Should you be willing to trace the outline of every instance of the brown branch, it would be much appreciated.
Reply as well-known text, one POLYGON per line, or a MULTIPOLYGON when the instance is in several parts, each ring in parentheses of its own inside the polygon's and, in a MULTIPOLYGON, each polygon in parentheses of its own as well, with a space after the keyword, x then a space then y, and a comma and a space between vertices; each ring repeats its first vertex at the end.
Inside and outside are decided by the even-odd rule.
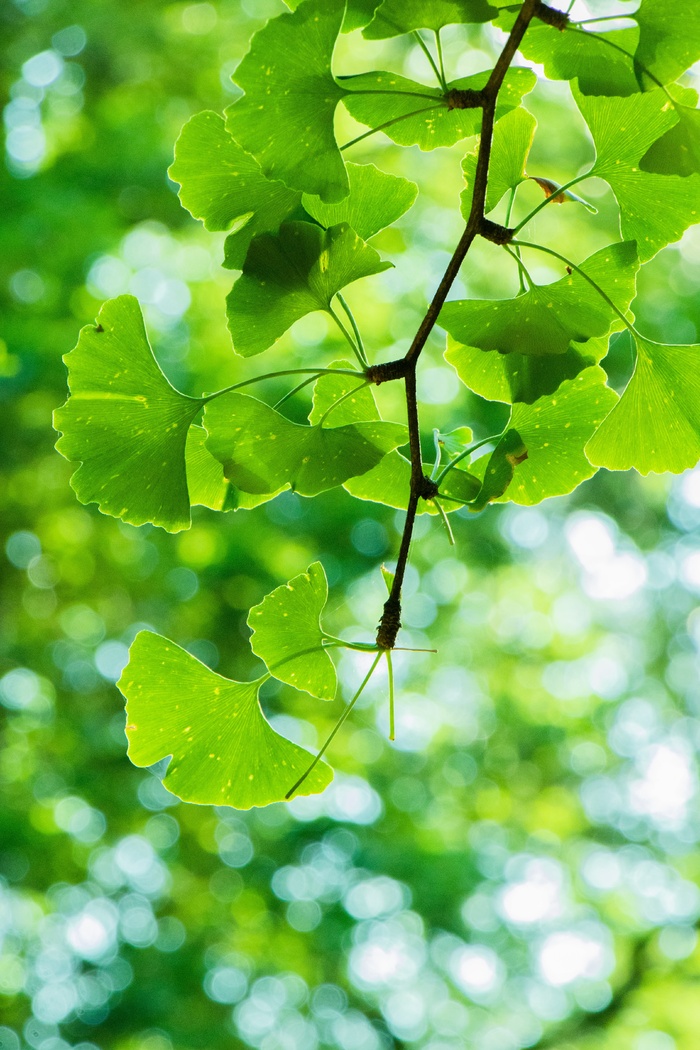
MULTIPOLYGON (((525 0, 502 51, 478 100, 483 110, 479 152, 474 180, 472 203, 466 226, 410 347, 403 360, 411 457, 411 489, 394 579, 378 628, 377 645, 388 650, 394 647, 400 625, 401 593, 419 501, 428 497, 430 481, 423 472, 416 390, 416 368, 418 360, 467 254, 477 236, 487 229, 493 234, 493 229, 486 227, 484 214, 489 168, 498 95, 511 62, 531 21, 541 5, 541 0, 525 0)), ((385 368, 390 372, 398 367, 398 362, 390 362, 385 368)))

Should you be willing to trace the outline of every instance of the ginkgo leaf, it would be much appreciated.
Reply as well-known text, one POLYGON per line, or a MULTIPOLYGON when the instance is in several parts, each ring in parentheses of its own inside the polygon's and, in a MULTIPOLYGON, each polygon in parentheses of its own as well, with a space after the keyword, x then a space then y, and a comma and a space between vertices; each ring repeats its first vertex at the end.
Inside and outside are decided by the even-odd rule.
POLYGON ((404 0, 384 0, 376 11, 372 21, 363 32, 363 36, 368 39, 383 39, 410 32, 419 29, 438 30, 450 24, 481 23, 489 21, 497 16, 498 10, 488 4, 486 0, 404 0))
POLYGON ((286 486, 281 487, 276 492, 255 495, 239 490, 225 477, 221 463, 207 450, 205 443, 207 435, 205 428, 192 424, 187 435, 186 451, 187 481, 191 506, 200 505, 216 511, 228 511, 242 509, 252 509, 276 497, 286 486))
POLYGON ((345 166, 334 136, 333 123, 335 108, 343 93, 334 79, 331 70, 332 55, 344 16, 345 0, 304 0, 295 11, 270 20, 253 38, 250 49, 232 77, 245 93, 226 112, 227 127, 237 142, 258 161, 263 172, 269 179, 279 179, 291 188, 318 195, 325 201, 338 201, 347 195, 349 188, 345 166))
MULTIPOLYGON (((258 692, 263 680, 241 683, 220 676, 176 644, 150 631, 141 631, 131 645, 129 661, 117 685, 126 699, 128 754, 135 766, 146 767, 172 755, 163 785, 183 801, 247 809, 283 800, 288 790, 309 766, 312 755, 276 732, 267 721, 260 706, 258 692)), ((300 794, 311 794, 321 792, 332 780, 332 770, 324 763, 318 763, 300 787, 300 794)))
POLYGON ((206 446, 223 465, 226 476, 242 491, 260 494, 274 492, 287 484, 302 495, 312 496, 373 468, 386 453, 407 442, 407 430, 403 425, 378 421, 339 426, 305 426, 293 423, 264 403, 243 394, 229 393, 207 405, 204 422, 209 436, 206 446))
MULTIPOLYGON (((347 0, 345 16, 342 27, 342 32, 347 33, 367 25, 371 20, 377 7, 381 0, 347 0)), ((299 7, 301 0, 283 0, 291 10, 295 10, 299 7)))
POLYGON ((678 104, 675 109, 678 123, 658 139, 647 151, 641 159, 640 166, 644 171, 666 175, 676 175, 684 177, 700 173, 700 111, 678 104))
MULTIPOLYGON (((537 124, 535 118, 523 108, 517 108, 504 116, 495 125, 492 142, 485 207, 485 213, 492 211, 498 204, 506 192, 516 187, 527 178, 525 168, 537 124)), ((478 146, 466 155, 462 163, 466 187, 461 196, 461 211, 464 218, 468 219, 471 207, 473 189, 479 150, 478 146)))
POLYGON ((669 472, 678 473, 695 465, 700 457, 700 345, 664 345, 636 336, 637 356, 634 374, 618 402, 586 445, 586 454, 592 463, 613 470, 635 469, 641 474, 669 472))
MULTIPOLYGON (((582 370, 600 362, 608 352, 610 334, 620 331, 625 323, 616 315, 606 334, 580 342, 571 341, 565 352, 556 356, 540 357, 514 352, 506 354, 494 353, 465 345, 449 336, 445 358, 455 369, 467 387, 487 399, 512 403, 516 401, 530 403, 548 394, 553 394, 565 379, 574 379, 582 370)), ((587 271, 629 320, 633 320, 629 307, 636 294, 636 272, 639 264, 635 261, 634 245, 627 245, 628 258, 624 259, 625 247, 615 246, 620 265, 610 266, 604 262, 605 256, 593 256, 586 265, 587 271)))
POLYGON ((351 163, 347 166, 350 189, 349 195, 338 204, 324 204, 319 197, 303 195, 303 205, 307 213, 326 228, 345 222, 365 241, 400 218, 414 204, 418 191, 416 184, 404 178, 383 172, 371 164, 360 165, 351 163))
POLYGON ((206 229, 213 231, 232 231, 226 241, 226 265, 231 268, 242 268, 251 239, 258 234, 276 230, 300 203, 301 193, 290 189, 281 182, 268 180, 262 173, 256 160, 242 149, 226 130, 223 118, 210 110, 194 115, 184 126, 175 145, 175 159, 169 170, 170 179, 180 184, 179 200, 194 217, 203 221, 206 229))
MULTIPOLYGON (((447 303, 440 313, 439 322, 458 343, 485 351, 540 356, 564 354, 572 341, 579 342, 606 334, 617 316, 614 310, 582 275, 575 271, 547 286, 536 286, 522 295, 506 300, 460 300, 447 303)), ((622 242, 602 249, 580 265, 581 269, 599 284, 606 284, 611 298, 629 302, 634 295, 635 277, 639 265, 634 242, 622 242)))
MULTIPOLYGON (((397 450, 389 454, 371 471, 359 477, 352 478, 344 484, 345 489, 356 498, 378 503, 406 511, 408 504, 411 475, 411 465, 408 459, 397 450)), ((440 495, 454 497, 457 503, 445 502, 443 510, 448 513, 458 510, 461 505, 473 499, 481 487, 481 482, 465 469, 455 468, 448 473, 440 487, 440 495)), ((439 512, 433 500, 425 500, 420 498, 418 506, 417 514, 438 514, 439 512)), ((427 465, 425 469, 430 474, 431 466, 427 465)))
MULTIPOLYGON (((370 385, 363 381, 363 376, 359 372, 356 377, 343 374, 323 374, 314 382, 313 403, 308 418, 311 424, 319 424, 328 413, 330 424, 334 427, 360 422, 379 421, 380 417, 370 385)), ((354 368, 353 363, 345 360, 331 362, 329 369, 346 370, 354 368)))
POLYGON ((236 352, 243 356, 253 356, 266 350, 297 320, 311 312, 329 309, 333 296, 344 287, 362 277, 383 272, 394 264, 382 261, 375 249, 369 246, 344 222, 325 230, 306 222, 290 222, 282 225, 277 235, 265 234, 254 239, 250 246, 241 277, 236 281, 227 299, 229 327, 236 352))
POLYGON ((665 93, 660 90, 623 98, 586 96, 574 90, 574 96, 593 137, 596 149, 596 161, 590 173, 606 180, 615 194, 620 210, 620 226, 623 239, 636 240, 641 262, 648 261, 664 246, 679 239, 687 228, 700 220, 700 174, 686 177, 654 174, 641 170, 640 163, 650 146, 675 124, 678 119, 665 93))
MULTIPOLYGON (((577 77, 580 91, 587 95, 627 96, 639 92, 640 87, 634 72, 633 56, 639 37, 639 29, 635 27, 614 30, 610 32, 597 32, 572 26, 562 31, 555 27, 533 22, 529 27, 519 49, 527 59, 542 64, 548 79, 572 81, 577 77)), ((511 28, 515 16, 509 12, 501 15, 497 24, 504 28, 511 28)))
POLYGON ((70 480, 81 503, 97 502, 101 511, 135 525, 153 523, 173 533, 189 527, 190 514, 185 461, 185 448, 188 429, 204 402, 180 393, 170 384, 156 362, 147 337, 139 304, 133 296, 123 295, 103 304, 95 324, 82 328, 77 346, 63 358, 68 367, 69 400, 54 413, 54 427, 62 434, 55 446, 66 459, 81 463, 70 480))
POLYGON ((336 695, 337 677, 333 662, 324 644, 325 637, 320 624, 320 618, 328 598, 328 586, 325 572, 321 562, 314 562, 306 571, 269 593, 258 606, 251 608, 247 622, 253 633, 250 640, 253 652, 262 659, 273 677, 321 699, 332 700, 336 695))
POLYGON ((634 16, 640 27, 639 42, 635 58, 648 70, 666 85, 672 83, 700 58, 700 7, 695 3, 678 4, 672 0, 643 0, 634 16))
POLYGON ((509 426, 516 429, 527 450, 527 457, 515 467, 513 480, 503 498, 521 505, 534 505, 546 498, 569 493, 597 471, 584 453, 584 446, 617 401, 617 395, 606 383, 606 375, 602 368, 595 366, 587 369, 574 379, 563 382, 555 394, 537 400, 531 405, 514 403, 509 426))
MULTIPOLYGON (((484 87, 490 74, 488 70, 456 81, 448 85, 448 97, 438 88, 427 87, 393 73, 385 72, 374 72, 338 78, 344 90, 344 104, 352 116, 361 123, 375 128, 394 120, 391 125, 382 129, 387 136, 400 145, 418 145, 423 151, 442 146, 450 146, 479 132, 481 124, 481 108, 451 108, 448 101, 449 91, 464 90, 477 91, 484 87)), ((506 75, 498 99, 496 118, 500 118, 519 105, 523 96, 535 87, 536 77, 531 70, 513 66, 506 75)))
POLYGON ((517 466, 527 459, 527 449, 518 431, 514 427, 510 427, 489 456, 484 456, 474 464, 475 473, 483 478, 480 489, 468 509, 474 512, 480 512, 490 503, 500 499, 510 486, 517 466))
POLYGON ((473 432, 470 427, 462 426, 455 429, 447 433, 438 433, 438 439, 440 444, 449 456, 454 456, 459 454, 468 446, 473 442, 473 432))

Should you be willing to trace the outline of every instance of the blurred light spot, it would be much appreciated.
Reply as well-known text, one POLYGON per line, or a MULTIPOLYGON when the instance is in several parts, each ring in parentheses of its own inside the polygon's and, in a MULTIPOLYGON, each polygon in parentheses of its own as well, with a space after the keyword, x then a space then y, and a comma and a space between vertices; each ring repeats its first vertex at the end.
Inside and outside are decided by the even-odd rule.
POLYGON ((286 919, 289 925, 294 929, 303 933, 310 932, 318 927, 322 919, 322 912, 320 907, 316 901, 311 900, 309 901, 293 901, 287 906, 286 913, 286 919))
POLYGON ((605 976, 610 967, 603 944, 599 941, 580 933, 563 931, 552 934, 546 938, 539 952, 539 963, 541 972, 548 983, 556 987, 563 986, 584 978, 595 979, 605 976))
POLYGON ((675 1039, 669 1034, 662 1031, 654 1030, 645 1032, 638 1036, 633 1045, 633 1050, 676 1050, 677 1045, 675 1039))
POLYGON ((494 951, 486 946, 466 946, 456 950, 451 957, 449 963, 449 970, 456 984, 470 997, 478 1001, 484 997, 488 997, 501 986, 505 976, 503 964, 494 951))
POLYGON ((659 933, 659 948, 667 958, 677 961, 688 958, 694 951, 698 943, 698 932, 692 926, 665 926, 659 933))
POLYGON ((352 1009, 332 1022, 332 1031, 334 1040, 342 1050, 378 1050, 385 1045, 374 1028, 364 1015, 352 1009))
POLYGON ((182 24, 185 31, 194 35, 204 35, 210 32, 216 27, 218 19, 216 10, 211 3, 199 3, 190 5, 183 10, 182 15, 182 24))
POLYGON ((114 641, 106 641, 97 648, 94 657, 95 666, 102 677, 109 681, 116 682, 120 676, 129 659, 129 652, 127 646, 120 642, 114 641))
POLYGON ((355 884, 346 893, 343 902, 346 911, 355 919, 369 919, 392 914, 409 906, 410 902, 410 893, 408 888, 391 878, 384 876, 378 876, 355 884))
POLYGON ((684 557, 681 563, 681 580, 686 586, 693 590, 700 591, 700 550, 692 552, 684 557))
POLYGON ((644 561, 640 555, 630 552, 616 553, 612 527, 600 516, 580 512, 572 515, 566 523, 566 534, 569 545, 587 574, 583 582, 585 592, 594 598, 602 600, 623 600, 635 594, 646 582, 647 572, 644 561))
POLYGON ((247 989, 247 979, 242 970, 231 966, 219 966, 207 972, 204 981, 204 989, 208 997, 214 1001, 225 1004, 231 1004, 239 1002, 245 994, 247 989))
POLYGON ((127 291, 131 274, 129 268, 119 259, 113 256, 106 255, 101 257, 91 266, 87 278, 87 288, 97 299, 115 297, 127 291))
POLYGON ((357 550, 368 557, 375 557, 384 553, 388 545, 388 538, 385 528, 375 520, 368 517, 357 522, 353 527, 351 533, 351 541, 357 550))
POLYGON ((66 982, 56 982, 43 985, 32 998, 32 1010, 34 1015, 38 1020, 47 1024, 55 1024, 66 1020, 77 1005, 77 997, 76 990, 73 984, 66 982))
POLYGON ((700 508, 700 469, 697 468, 686 473, 680 480, 680 487, 682 497, 690 506, 700 508))
POLYGON ((166 577, 166 582, 168 586, 180 601, 186 601, 192 598, 199 590, 199 583, 197 575, 191 569, 184 567, 178 567, 169 571, 166 577))
POLYGON ((46 50, 33 56, 22 65, 22 74, 25 80, 30 84, 37 87, 46 87, 55 81, 60 75, 63 69, 63 60, 57 52, 52 50, 46 50))
POLYGON ((11 1029, 4 1026, 0 1026, 0 1050, 20 1050, 20 1040, 16 1033, 11 1029))
POLYGON ((91 844, 99 840, 106 830, 106 821, 102 813, 77 796, 68 796, 58 801, 54 807, 54 819, 57 826, 69 834, 78 841, 91 844))
POLYGON ((547 860, 532 860, 526 866, 523 881, 511 884, 501 894, 501 908, 506 918, 512 922, 525 925, 559 917, 563 911, 562 888, 562 871, 557 863, 547 860))
POLYGON ((549 527, 546 517, 539 511, 531 508, 523 509, 510 509, 501 519, 501 527, 510 541, 520 547, 529 550, 535 549, 547 541, 549 534, 549 527))
POLYGON ((686 819, 688 804, 695 796, 697 788, 695 772, 691 768, 689 756, 680 745, 659 744, 648 747, 638 759, 636 764, 642 776, 630 784, 630 801, 634 812, 646 814, 653 820, 665 826, 670 822, 677 825, 686 819))
POLYGON ((460 392, 461 384, 456 374, 452 368, 439 366, 428 368, 422 373, 420 382, 421 390, 421 399, 428 404, 447 404, 453 401, 460 392))
POLYGON ((165 916, 158 921, 158 933, 155 942, 155 947, 162 952, 171 953, 179 950, 185 942, 186 938, 186 929, 183 923, 175 916, 165 916))
POLYGON ((124 875, 132 888, 149 897, 159 897, 169 882, 169 873, 157 856, 150 842, 139 835, 128 835, 119 842, 114 852, 114 858, 118 867, 124 875))
POLYGON ((52 43, 55 50, 65 57, 73 57, 80 53, 84 48, 87 42, 86 33, 80 25, 74 24, 56 32, 52 37, 52 43))
POLYGON ((10 535, 5 544, 5 551, 8 559, 16 568, 26 569, 32 560, 41 554, 41 544, 37 536, 29 531, 21 530, 10 535))
POLYGON ((115 944, 118 915, 115 905, 106 899, 92 901, 77 915, 69 920, 66 929, 66 938, 73 951, 85 959, 92 961, 98 960, 110 951, 115 944))
POLYGON ((41 127, 21 126, 12 128, 6 136, 6 149, 11 158, 19 163, 32 166, 38 164, 44 156, 46 145, 45 135, 41 127))
POLYGON ((621 883, 623 876, 622 866, 618 857, 610 851, 599 849, 592 852, 584 861, 582 867, 582 875, 585 881, 593 888, 599 891, 606 892, 617 888, 621 883))
POLYGON ((125 896, 119 903, 120 917, 120 934, 126 942, 136 947, 144 948, 154 944, 158 934, 158 927, 149 903, 144 898, 134 894, 125 896))
POLYGON ((229 868, 244 868, 251 860, 254 854, 252 842, 247 835, 238 831, 226 829, 219 841, 219 854, 222 860, 229 868))
POLYGON ((11 292, 15 299, 23 303, 32 304, 41 300, 45 293, 45 284, 39 274, 29 269, 22 269, 12 274, 9 284, 11 292))

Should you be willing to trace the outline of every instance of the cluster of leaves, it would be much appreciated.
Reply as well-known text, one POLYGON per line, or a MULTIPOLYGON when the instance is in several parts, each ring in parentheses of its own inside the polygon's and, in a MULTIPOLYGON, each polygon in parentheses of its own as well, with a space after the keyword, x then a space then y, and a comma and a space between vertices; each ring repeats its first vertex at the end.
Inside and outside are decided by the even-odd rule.
MULTIPOLYGON (((529 505, 573 490, 598 469, 680 472, 700 459, 700 379, 695 365, 700 347, 658 344, 636 331, 631 310, 638 269, 700 218, 700 120, 697 94, 676 81, 700 55, 700 14, 681 12, 672 0, 646 0, 623 21, 579 23, 537 1, 492 6, 484 0, 306 0, 260 29, 233 77, 243 93, 224 115, 202 112, 185 124, 170 171, 185 207, 211 231, 226 231, 225 266, 241 271, 226 302, 235 353, 247 358, 265 352, 302 316, 324 310, 342 332, 357 360, 264 375, 194 399, 172 388, 152 355, 137 301, 128 295, 109 301, 67 358, 71 397, 55 416, 61 454, 81 464, 72 478, 78 499, 133 524, 153 523, 173 532, 188 527, 193 503, 219 510, 252 509, 290 488, 307 497, 342 484, 355 497, 407 509, 406 553, 416 510, 441 514, 463 507, 476 512, 497 499, 529 505), (447 359, 469 390, 512 407, 503 433, 475 441, 468 425, 436 437, 436 456, 429 478, 423 471, 416 410, 407 427, 380 419, 370 384, 408 376, 400 361, 373 367, 342 289, 391 266, 368 241, 410 209, 419 190, 411 181, 344 160, 345 149, 379 131, 399 145, 433 149, 478 136, 463 162, 462 215, 513 260, 521 287, 514 298, 446 300, 448 280, 426 316, 448 331, 447 359), (563 185, 537 175, 545 197, 515 228, 510 226, 519 187, 524 183, 537 122, 520 103, 538 80, 530 68, 511 65, 449 81, 441 58, 440 31, 449 24, 488 23, 517 36, 524 58, 542 64, 547 78, 568 80, 595 147, 595 161, 563 185), (571 191, 590 177, 606 180, 619 206, 620 239, 577 264, 553 248, 520 239, 519 233, 544 206, 589 203, 571 191), (413 33, 433 65, 437 87, 383 71, 342 76, 332 70, 333 53, 339 33, 359 29, 369 41, 413 33), (612 336, 626 328, 636 348, 636 369, 621 397, 610 387, 602 366, 612 336), (239 390, 247 384, 298 372, 305 378, 274 407, 239 390), (307 426, 294 423, 280 411, 282 403, 312 381, 315 389, 307 426), (532 250, 556 259, 563 276, 548 285, 537 285, 523 259, 532 250), (334 132, 335 111, 340 102, 355 120, 371 129, 339 147, 334 132), (421 35, 422 29, 435 34, 435 57, 421 35), (488 91, 495 82, 497 91, 487 123, 488 91), (504 206, 502 226, 485 218, 504 206), (491 444, 490 454, 472 458, 478 448, 491 444)), ((174 755, 167 782, 181 798, 240 806, 261 805, 289 794, 298 773, 305 792, 323 789, 330 774, 325 766, 308 763, 309 756, 273 732, 262 716, 255 683, 226 683, 167 640, 148 634, 137 639, 121 686, 129 702, 131 756, 140 765, 174 755)), ((251 611, 255 650, 273 676, 322 698, 332 698, 327 648, 343 644, 317 626, 326 588, 320 565, 251 611)), ((380 658, 394 643, 363 646, 380 658)))

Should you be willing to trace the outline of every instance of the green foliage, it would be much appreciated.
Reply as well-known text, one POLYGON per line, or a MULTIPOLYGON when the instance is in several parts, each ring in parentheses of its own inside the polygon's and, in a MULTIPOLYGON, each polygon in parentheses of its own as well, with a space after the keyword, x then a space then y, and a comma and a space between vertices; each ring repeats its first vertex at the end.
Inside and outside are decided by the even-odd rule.
POLYGON ((71 482, 82 503, 97 502, 102 510, 137 526, 150 521, 174 533, 190 525, 185 459, 185 446, 188 427, 204 403, 175 391, 161 371, 148 342, 138 301, 133 296, 122 296, 103 305, 95 325, 83 328, 77 345, 65 358, 70 374, 70 398, 54 415, 55 427, 63 433, 56 447, 68 460, 81 462, 71 482))
MULTIPOLYGON (((400 550, 375 642, 336 639, 319 625, 329 592, 320 562, 269 594, 249 612, 253 651, 276 680, 319 699, 334 699, 337 683, 330 647, 375 654, 369 670, 316 757, 324 754, 386 654, 389 679, 390 735, 395 722, 392 653, 400 624, 403 584, 416 517, 437 515, 453 543, 451 523, 501 501, 528 506, 571 493, 598 469, 680 472, 700 459, 698 346, 654 342, 632 325, 638 271, 700 218, 700 130, 696 93, 677 80, 700 54, 700 20, 672 3, 645 0, 622 28, 606 29, 606 16, 581 23, 536 4, 490 6, 487 0, 355 1, 303 0, 259 29, 232 77, 242 92, 222 117, 209 110, 191 117, 180 133, 170 174, 179 183, 181 204, 210 231, 226 231, 225 266, 241 271, 227 299, 228 327, 239 359, 270 351, 284 367, 190 399, 171 387, 152 356, 136 300, 124 295, 104 305, 97 327, 84 328, 77 347, 68 357, 71 397, 56 416, 62 454, 81 464, 72 481, 80 499, 133 524, 151 523, 173 531, 188 528, 191 504, 217 511, 254 510, 286 491, 309 497, 341 488, 360 500, 407 512, 400 550), (395 266, 381 252, 399 250, 412 222, 367 243, 404 217, 419 196, 418 155, 414 154, 416 181, 369 163, 345 163, 344 151, 382 132, 391 143, 431 151, 467 140, 460 209, 467 226, 405 357, 374 363, 366 344, 371 317, 361 306, 367 293, 353 289, 354 307, 342 295, 347 286, 395 266), (446 358, 464 386, 494 405, 466 408, 433 428, 433 456, 422 445, 419 360, 436 323, 448 331, 446 358), (539 84, 534 70, 512 64, 518 51, 544 68, 545 78, 566 80, 596 148, 594 162, 577 126, 579 160, 567 160, 548 131, 546 109, 532 95, 541 124, 522 102, 539 84), (400 72, 334 69, 339 33, 355 29, 376 46, 410 34, 437 82, 426 86, 400 72), (490 21, 512 36, 488 69, 451 79, 441 33, 456 25, 486 41, 490 21), (589 256, 581 262, 522 233, 543 209, 566 202, 585 206, 557 214, 562 223, 603 223, 586 235, 589 256), (289 351, 308 314, 324 313, 358 363, 305 356, 300 367, 289 351), (636 371, 620 398, 607 376, 611 338, 625 327, 636 345, 636 371), (495 293, 482 297, 476 271, 465 272, 468 296, 446 301, 462 263, 471 250, 501 253, 491 271, 495 293), (383 421, 371 388, 403 379, 408 425, 383 421), (599 210, 572 189, 592 177, 606 181, 617 203, 622 240, 615 241, 606 199, 599 210), (240 392, 248 382, 271 383, 293 376, 304 377, 274 401, 240 392), (352 131, 352 120, 369 128, 339 146, 335 128, 352 131), (293 399, 313 382, 312 403, 305 413, 293 399), (536 184, 544 196, 517 221, 536 184), (545 278, 533 267, 547 259, 545 278)), ((282 799, 295 790, 320 791, 329 774, 269 728, 257 701, 258 683, 225 682, 237 733, 217 735, 218 702, 207 708, 216 675, 158 635, 138 635, 123 687, 129 701, 130 753, 138 764, 174 755, 167 781, 179 797, 245 807, 282 799), (172 712, 165 699, 179 673, 185 683, 172 712), (192 749, 181 750, 181 735, 197 723, 192 749)), ((381 284, 381 295, 393 294, 401 278, 398 271, 381 284)), ((353 54, 341 43, 338 64, 346 67, 353 54)), ((385 144, 375 158, 389 168, 385 144)))
MULTIPOLYGON (((130 659, 118 684, 126 699, 127 734, 130 758, 136 766, 149 766, 169 755, 173 755, 163 785, 184 800, 198 804, 227 805, 242 809, 265 805, 280 798, 308 765, 311 755, 275 732, 262 714, 258 697, 261 681, 241 683, 221 677, 174 643, 152 632, 142 631, 131 646, 130 659)), ((303 794, 323 790, 333 777, 327 765, 319 765, 303 784, 303 794)))

